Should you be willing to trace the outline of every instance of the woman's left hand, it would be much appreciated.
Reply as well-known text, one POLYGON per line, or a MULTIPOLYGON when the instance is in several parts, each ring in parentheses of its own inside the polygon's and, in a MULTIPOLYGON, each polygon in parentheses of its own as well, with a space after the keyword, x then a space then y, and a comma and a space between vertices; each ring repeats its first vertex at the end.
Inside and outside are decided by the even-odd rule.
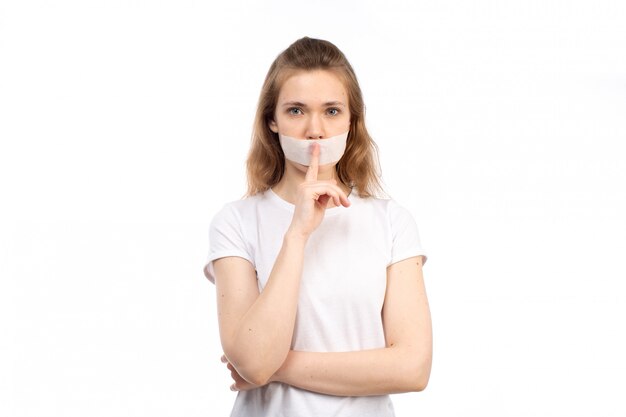
POLYGON ((234 382, 230 387, 230 391, 244 391, 260 387, 247 381, 241 377, 233 366, 227 359, 223 354, 220 361, 226 364, 228 369, 231 373, 231 377, 233 378, 234 382))

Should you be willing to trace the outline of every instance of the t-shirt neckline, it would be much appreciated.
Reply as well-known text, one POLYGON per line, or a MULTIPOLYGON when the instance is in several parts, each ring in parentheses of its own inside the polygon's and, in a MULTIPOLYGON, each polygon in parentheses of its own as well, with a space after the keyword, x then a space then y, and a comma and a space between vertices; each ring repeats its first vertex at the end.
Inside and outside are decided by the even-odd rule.
MULTIPOLYGON (((295 210, 295 205, 285 200, 275 193, 271 186, 266 193, 271 201, 280 206, 292 212, 296 211, 295 210)), ((336 206, 331 208, 327 208, 325 212, 325 216, 335 215, 346 209, 346 207, 340 206, 336 206)), ((347 196, 352 205, 354 202, 354 187, 351 187, 350 192, 347 196)))

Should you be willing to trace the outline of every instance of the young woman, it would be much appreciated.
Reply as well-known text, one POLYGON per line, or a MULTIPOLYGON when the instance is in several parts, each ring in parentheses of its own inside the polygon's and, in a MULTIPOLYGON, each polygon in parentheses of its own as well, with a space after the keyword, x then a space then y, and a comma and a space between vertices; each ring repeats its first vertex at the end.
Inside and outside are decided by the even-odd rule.
POLYGON ((249 188, 246 198, 226 204, 211 222, 209 256, 203 272, 216 285, 219 329, 226 364, 234 381, 231 390, 239 391, 231 416, 264 416, 394 416, 393 406, 388 394, 423 390, 428 383, 432 358, 432 337, 430 313, 421 270, 426 259, 412 214, 393 200, 376 197, 381 188, 376 169, 376 146, 365 128, 363 97, 353 69, 341 51, 330 42, 303 37, 279 55, 270 67, 261 92, 247 166, 249 188))

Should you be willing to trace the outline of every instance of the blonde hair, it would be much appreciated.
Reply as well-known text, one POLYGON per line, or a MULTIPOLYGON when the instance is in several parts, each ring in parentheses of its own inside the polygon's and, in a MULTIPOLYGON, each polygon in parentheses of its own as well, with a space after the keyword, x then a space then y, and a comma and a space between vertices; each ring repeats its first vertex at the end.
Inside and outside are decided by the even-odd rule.
POLYGON ((343 83, 348 93, 350 114, 350 128, 345 153, 335 167, 338 178, 345 185, 356 188, 360 197, 378 196, 380 192, 384 192, 381 184, 378 159, 378 147, 368 133, 365 124, 365 107, 360 87, 353 69, 343 53, 333 44, 324 40, 303 37, 292 44, 277 57, 270 67, 261 90, 254 122, 250 150, 246 161, 248 186, 247 195, 253 195, 268 189, 280 181, 284 173, 285 158, 277 135, 269 128, 269 121, 273 120, 280 90, 286 79, 296 71, 324 69, 334 72, 343 83))

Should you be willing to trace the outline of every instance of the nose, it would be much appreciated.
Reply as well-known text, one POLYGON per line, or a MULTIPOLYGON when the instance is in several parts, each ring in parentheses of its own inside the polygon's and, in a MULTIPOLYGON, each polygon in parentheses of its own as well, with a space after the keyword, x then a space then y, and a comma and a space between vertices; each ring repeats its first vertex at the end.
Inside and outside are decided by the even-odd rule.
POLYGON ((324 131, 321 120, 320 120, 319 116, 315 115, 311 115, 310 119, 309 119, 307 128, 306 137, 308 139, 322 139, 324 136, 324 131))

